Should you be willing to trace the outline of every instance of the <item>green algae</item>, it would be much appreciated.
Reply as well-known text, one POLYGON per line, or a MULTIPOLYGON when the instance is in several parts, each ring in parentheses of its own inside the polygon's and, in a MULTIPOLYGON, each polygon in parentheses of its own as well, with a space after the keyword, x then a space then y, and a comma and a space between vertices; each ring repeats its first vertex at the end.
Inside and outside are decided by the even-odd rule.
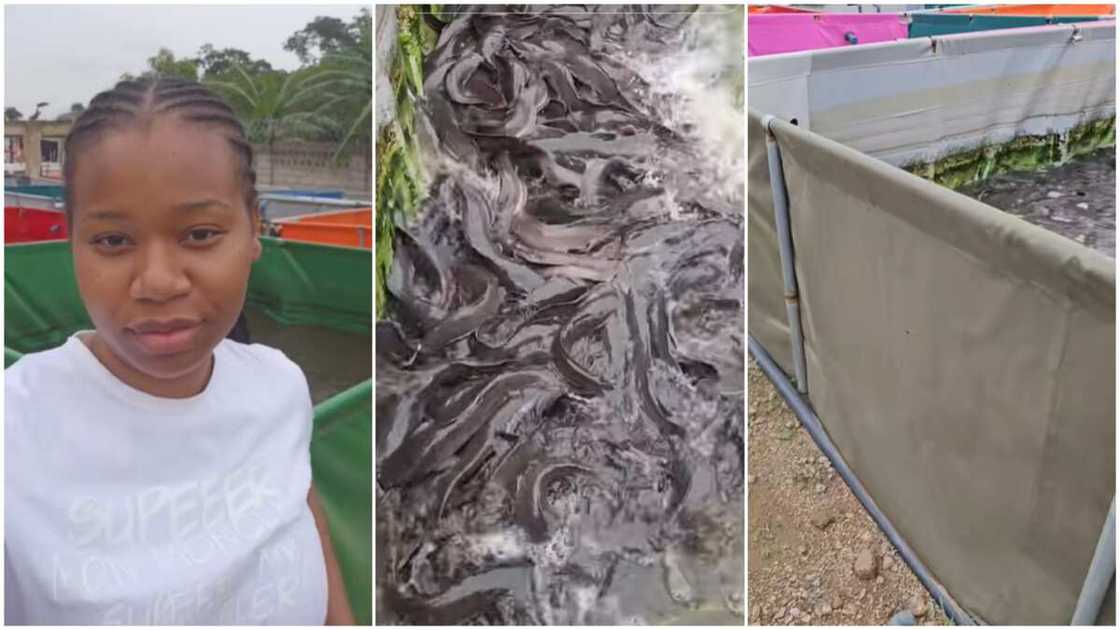
POLYGON ((917 163, 904 166, 904 170, 955 190, 966 185, 984 180, 995 175, 1013 171, 1034 170, 1064 163, 1076 157, 1090 153, 1104 147, 1115 146, 1116 139, 1115 116, 1088 122, 1063 133, 1037 136, 1023 136, 1006 143, 995 145, 987 145, 957 153, 931 163, 917 163))

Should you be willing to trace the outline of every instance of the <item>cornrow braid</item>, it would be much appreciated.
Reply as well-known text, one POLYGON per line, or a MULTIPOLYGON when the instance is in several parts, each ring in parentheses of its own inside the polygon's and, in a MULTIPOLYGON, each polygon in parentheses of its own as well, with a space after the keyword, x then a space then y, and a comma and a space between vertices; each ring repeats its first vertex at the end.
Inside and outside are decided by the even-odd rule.
POLYGON ((134 125, 146 125, 157 116, 166 114, 175 115, 186 121, 214 125, 224 130, 224 134, 240 161, 240 176, 246 206, 252 211, 257 205, 256 174, 253 163, 253 150, 242 125, 226 102, 207 87, 195 81, 183 78, 158 75, 120 82, 110 90, 99 93, 90 102, 89 107, 78 116, 65 140, 63 175, 67 223, 72 223, 74 207, 73 192, 73 176, 82 148, 108 131, 134 125))

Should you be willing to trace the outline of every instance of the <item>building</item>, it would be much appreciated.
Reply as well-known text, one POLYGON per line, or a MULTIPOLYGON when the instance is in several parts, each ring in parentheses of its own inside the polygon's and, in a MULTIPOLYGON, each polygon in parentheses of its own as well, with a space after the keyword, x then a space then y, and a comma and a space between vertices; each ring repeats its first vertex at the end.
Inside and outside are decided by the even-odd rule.
POLYGON ((9 121, 5 121, 4 167, 5 175, 21 175, 33 178, 61 179, 61 167, 64 156, 64 140, 72 125, 72 121, 9 121))

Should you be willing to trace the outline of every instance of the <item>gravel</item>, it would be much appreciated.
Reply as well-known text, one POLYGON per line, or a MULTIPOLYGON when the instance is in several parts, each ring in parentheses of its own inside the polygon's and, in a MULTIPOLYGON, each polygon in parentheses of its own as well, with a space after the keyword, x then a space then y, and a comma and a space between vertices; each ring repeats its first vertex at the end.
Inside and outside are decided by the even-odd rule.
POLYGON ((881 625, 897 613, 908 611, 920 625, 946 625, 950 623, 869 517, 752 360, 748 373, 748 475, 749 524, 748 539, 748 612, 750 625, 881 625), (876 574, 865 581, 854 573, 858 554, 871 555, 876 574))

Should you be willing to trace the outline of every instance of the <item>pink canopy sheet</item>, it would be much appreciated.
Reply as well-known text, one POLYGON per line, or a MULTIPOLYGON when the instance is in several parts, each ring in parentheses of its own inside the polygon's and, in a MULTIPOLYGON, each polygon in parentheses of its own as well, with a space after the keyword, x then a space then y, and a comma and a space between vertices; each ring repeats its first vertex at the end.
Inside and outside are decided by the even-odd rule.
POLYGON ((894 13, 858 14, 832 13, 816 13, 812 14, 748 14, 748 56, 783 53, 906 39, 908 35, 908 28, 902 15, 894 13))

